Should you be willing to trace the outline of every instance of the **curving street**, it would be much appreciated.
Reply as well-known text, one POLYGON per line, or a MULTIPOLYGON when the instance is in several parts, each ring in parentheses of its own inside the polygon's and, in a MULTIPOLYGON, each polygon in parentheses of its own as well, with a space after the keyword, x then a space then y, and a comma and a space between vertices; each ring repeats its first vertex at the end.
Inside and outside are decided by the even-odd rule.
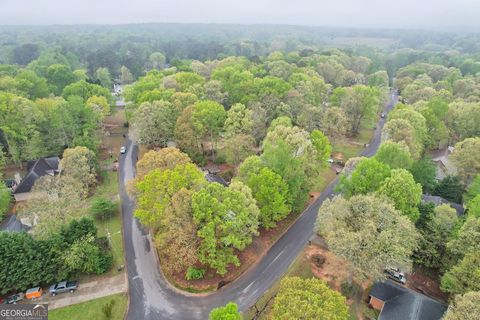
MULTIPOLYGON (((196 319, 208 319, 208 314, 212 308, 225 304, 230 301, 236 302, 240 310, 244 311, 255 303, 258 298, 280 278, 311 237, 318 209, 324 200, 333 194, 333 190, 338 181, 338 177, 334 179, 312 205, 308 207, 291 227, 270 249, 265 256, 234 282, 209 295, 194 295, 181 292, 173 288, 165 279, 159 270, 158 263, 148 231, 133 217, 134 203, 127 195, 125 189, 125 183, 134 177, 138 151, 138 147, 128 139, 127 144, 127 153, 120 158, 120 165, 119 174, 122 205, 124 236, 130 300, 127 319, 131 320, 148 319, 177 319, 181 320, 196 319)), ((381 142, 381 131, 386 119, 380 118, 372 140, 361 155, 369 157, 375 154, 381 142)), ((396 94, 391 94, 389 103, 383 112, 388 113, 394 106, 397 98, 396 94)))

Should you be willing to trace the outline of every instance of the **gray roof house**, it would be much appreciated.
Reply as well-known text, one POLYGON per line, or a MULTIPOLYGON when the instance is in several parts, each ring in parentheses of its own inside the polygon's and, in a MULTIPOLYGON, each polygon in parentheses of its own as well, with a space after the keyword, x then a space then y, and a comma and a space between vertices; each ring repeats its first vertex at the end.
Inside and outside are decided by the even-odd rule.
POLYGON ((221 184, 222 185, 226 187, 228 187, 228 182, 225 181, 221 176, 211 173, 207 173, 205 176, 206 180, 211 183, 216 182, 221 184))
POLYGON ((13 194, 17 202, 26 200, 32 197, 32 193, 31 191, 35 183, 38 178, 47 175, 55 176, 59 171, 59 165, 60 159, 57 157, 50 157, 48 158, 41 158, 35 161, 29 161, 27 164, 28 173, 25 176, 20 182, 13 190, 13 194))
POLYGON ((456 167, 449 158, 449 155, 454 151, 454 147, 449 146, 448 148, 441 150, 432 155, 432 161, 437 165, 436 178, 438 181, 443 180, 447 176, 452 175, 456 175, 457 171, 456 167))
POLYGON ((443 198, 438 196, 434 196, 427 194, 423 194, 422 197, 422 202, 425 203, 432 203, 436 206, 444 205, 445 204, 456 210, 458 216, 460 217, 464 215, 465 211, 464 207, 460 204, 454 203, 447 200, 443 198))
POLYGON ((437 301, 417 292, 397 284, 391 281, 387 280, 388 281, 375 283, 369 294, 370 298, 370 305, 374 308, 380 311, 379 320, 440 320, 448 307, 446 304, 437 301))

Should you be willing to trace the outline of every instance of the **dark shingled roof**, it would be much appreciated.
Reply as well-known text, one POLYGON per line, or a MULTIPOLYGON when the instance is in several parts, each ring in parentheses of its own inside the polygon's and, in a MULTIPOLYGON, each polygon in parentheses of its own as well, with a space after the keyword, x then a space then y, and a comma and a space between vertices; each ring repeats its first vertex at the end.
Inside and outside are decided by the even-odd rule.
POLYGON ((31 228, 21 223, 20 220, 16 219, 16 215, 11 215, 9 218, 4 220, 0 225, 0 231, 13 232, 18 232, 27 231, 31 228))
POLYGON ((39 177, 47 175, 53 175, 58 172, 59 162, 60 161, 58 157, 52 157, 50 158, 41 158, 33 162, 31 160, 27 165, 28 171, 27 175, 23 178, 21 182, 15 189, 13 193, 16 194, 30 192, 35 182, 39 177))
POLYGON ((388 281, 375 283, 369 295, 379 299, 385 302, 384 306, 379 316, 378 320, 440 320, 447 309, 448 306, 419 293, 390 281, 388 281))
POLYGON ((228 183, 221 177, 217 175, 211 173, 207 173, 205 176, 208 182, 216 182, 221 184, 226 187, 228 186, 228 183))
POLYGON ((422 201, 425 203, 434 203, 436 207, 444 204, 448 204, 452 208, 456 210, 459 217, 464 215, 465 210, 462 205, 455 203, 450 202, 442 197, 429 195, 428 194, 424 194, 423 196, 422 194, 422 201))

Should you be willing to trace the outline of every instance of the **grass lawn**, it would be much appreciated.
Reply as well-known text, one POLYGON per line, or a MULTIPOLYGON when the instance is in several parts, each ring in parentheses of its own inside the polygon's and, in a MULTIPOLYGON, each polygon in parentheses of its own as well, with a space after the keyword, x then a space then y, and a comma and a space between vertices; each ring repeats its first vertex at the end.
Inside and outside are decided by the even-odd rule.
MULTIPOLYGON (((114 260, 114 267, 111 271, 117 273, 116 268, 119 266, 124 264, 124 255, 123 240, 121 214, 119 210, 111 219, 105 221, 101 220, 95 220, 95 223, 98 229, 99 236, 106 236, 110 238, 110 243, 112 248, 112 252, 114 260)), ((88 199, 90 204, 96 200, 101 198, 105 198, 117 201, 119 201, 118 192, 118 177, 116 172, 110 171, 102 171, 102 183, 96 188, 94 196, 88 199)))
POLYGON ((336 174, 334 170, 329 167, 326 167, 321 169, 319 175, 314 184, 311 190, 315 192, 323 192, 323 191, 328 184, 335 178, 336 174))
POLYGON ((119 320, 124 319, 124 315, 127 307, 127 294, 116 294, 113 295, 65 307, 49 311, 48 316, 49 320, 64 320, 68 319, 83 320, 101 320, 106 319, 119 320), (103 307, 111 301, 114 301, 111 317, 107 318, 102 310, 103 307))

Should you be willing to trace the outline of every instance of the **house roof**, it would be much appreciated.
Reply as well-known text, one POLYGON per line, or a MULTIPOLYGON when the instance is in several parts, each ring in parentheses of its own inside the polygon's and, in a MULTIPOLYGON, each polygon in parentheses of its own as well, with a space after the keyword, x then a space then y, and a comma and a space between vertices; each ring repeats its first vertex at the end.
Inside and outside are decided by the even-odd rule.
POLYGON ((15 217, 17 216, 13 215, 12 214, 9 218, 4 220, 5 221, 0 224, 0 231, 15 232, 28 231, 29 227, 26 225, 22 224, 20 220, 15 217))
POLYGON ((58 170, 60 158, 56 157, 51 157, 49 158, 41 158, 35 161, 29 161, 27 164, 28 172, 27 174, 13 192, 14 194, 30 192, 35 182, 39 177, 47 175, 54 175, 58 170))
POLYGON ((430 194, 426 194, 422 195, 422 202, 427 203, 434 203, 436 207, 445 204, 450 205, 450 207, 456 210, 458 216, 463 216, 465 211, 464 207, 460 204, 450 202, 442 197, 429 195, 430 194))
POLYGON ((216 182, 221 184, 226 187, 228 186, 228 183, 221 177, 212 173, 207 173, 205 176, 208 182, 216 182))
POLYGON ((375 283, 369 295, 372 296, 385 302, 379 317, 378 320, 440 320, 442 317, 448 306, 444 304, 412 290, 397 284, 391 281, 387 280, 388 281, 375 283))

